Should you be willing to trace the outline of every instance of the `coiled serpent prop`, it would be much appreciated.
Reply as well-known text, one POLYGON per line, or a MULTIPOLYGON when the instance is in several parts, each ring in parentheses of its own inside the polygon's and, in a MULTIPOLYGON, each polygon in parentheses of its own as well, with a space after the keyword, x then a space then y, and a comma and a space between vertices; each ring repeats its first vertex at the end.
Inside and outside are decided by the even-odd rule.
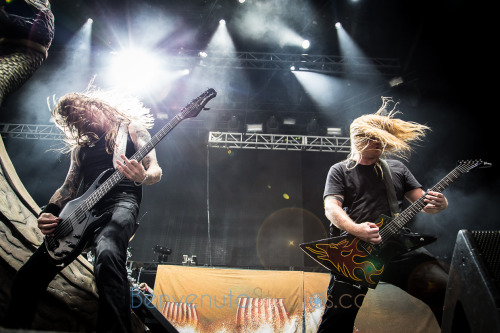
POLYGON ((23 85, 26 80, 28 80, 47 58, 47 53, 54 36, 54 18, 48 0, 0 0, 0 107, 7 95, 23 85))

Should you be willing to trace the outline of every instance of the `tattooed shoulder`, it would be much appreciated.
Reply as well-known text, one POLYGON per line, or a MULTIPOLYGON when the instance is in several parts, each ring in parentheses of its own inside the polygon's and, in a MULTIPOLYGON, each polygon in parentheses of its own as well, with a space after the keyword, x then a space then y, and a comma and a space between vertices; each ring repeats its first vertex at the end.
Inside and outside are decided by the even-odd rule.
POLYGON ((136 149, 139 149, 151 139, 151 136, 147 129, 143 127, 133 123, 131 123, 129 127, 129 132, 132 139, 136 147, 136 149))

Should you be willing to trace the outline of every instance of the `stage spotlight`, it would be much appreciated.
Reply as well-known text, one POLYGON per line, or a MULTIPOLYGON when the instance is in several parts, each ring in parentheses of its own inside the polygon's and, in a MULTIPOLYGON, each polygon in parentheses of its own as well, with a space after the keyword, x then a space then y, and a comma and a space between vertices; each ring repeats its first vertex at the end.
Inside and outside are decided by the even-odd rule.
POLYGON ((331 107, 337 103, 343 97, 345 86, 345 79, 334 76, 321 73, 317 73, 309 71, 298 70, 291 72, 295 77, 307 93, 314 101, 318 106, 326 111, 331 112, 331 107))
POLYGON ((87 22, 91 24, 93 23, 93 19, 89 18, 88 18, 87 22))
POLYGON ((310 42, 308 40, 304 40, 302 43, 302 48, 304 49, 308 49, 310 46, 310 42))
POLYGON ((156 115, 156 119, 166 120, 169 119, 169 115, 167 113, 159 112, 156 115))
POLYGON ((338 30, 342 28, 342 24, 340 22, 336 22, 338 23, 335 23, 335 28, 338 30))
POLYGON ((111 54, 113 55, 109 69, 110 80, 116 85, 124 89, 129 89, 133 91, 142 89, 147 90, 154 86, 157 86, 161 77, 162 77, 159 73, 164 66, 158 57, 155 56, 153 52, 137 49, 129 49, 111 54))
POLYGON ((198 54, 198 56, 202 58, 206 58, 207 57, 207 53, 203 51, 200 51, 198 54))
POLYGON ((397 77, 392 78, 389 82, 390 87, 395 87, 404 83, 403 78, 399 76, 397 77))
POLYGON ((372 62, 366 62, 366 64, 362 64, 362 62, 355 58, 366 58, 366 55, 356 42, 343 27, 342 29, 337 29, 338 41, 340 49, 341 54, 345 59, 344 65, 346 72, 350 73, 354 73, 360 70, 366 71, 369 70, 373 71, 373 73, 377 73, 377 70, 372 62))
POLYGON ((329 127, 327 129, 327 135, 332 136, 339 136, 343 133, 342 132, 341 128, 329 127))
POLYGON ((233 54, 236 52, 235 47, 230 34, 229 33, 228 28, 224 19, 221 19, 218 26, 205 49, 206 53, 212 55, 217 54, 222 51, 226 54, 233 54))
POLYGON ((60 65, 57 70, 58 74, 54 76, 59 78, 50 86, 59 85, 64 86, 63 89, 79 89, 72 86, 74 85, 78 86, 80 81, 73 78, 76 77, 88 77, 90 68, 92 49, 92 29, 93 25, 90 19, 82 23, 83 24, 73 36, 65 44, 60 55, 63 59, 61 58, 60 65), (67 76, 68 80, 60 79, 67 76))
POLYGON ((245 0, 239 0, 239 3, 245 3, 245 0))
POLYGON ((296 68, 293 64, 290 68, 291 71, 295 71, 296 69, 296 68))
POLYGON ((261 124, 247 124, 246 127, 246 132, 251 133, 262 133, 263 129, 263 125, 261 124))

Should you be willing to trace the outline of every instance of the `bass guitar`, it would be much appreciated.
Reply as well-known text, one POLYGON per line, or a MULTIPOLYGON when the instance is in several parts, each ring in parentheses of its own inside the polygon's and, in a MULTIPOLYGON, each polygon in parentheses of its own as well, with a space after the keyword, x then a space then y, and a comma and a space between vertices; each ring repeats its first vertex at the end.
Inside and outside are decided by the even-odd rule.
MULTIPOLYGON (((425 194, 394 218, 384 215, 379 216, 375 222, 378 226, 382 242, 376 245, 365 242, 350 234, 299 244, 302 250, 317 262, 335 274, 344 278, 355 284, 375 289, 385 268, 385 264, 397 255, 414 250, 432 242, 437 238, 402 232, 403 227, 419 212, 426 206, 425 194)), ((462 174, 479 167, 488 167, 492 165, 488 162, 467 160, 459 162, 457 166, 429 191, 441 192, 445 189, 462 174)))
MULTIPOLYGON (((93 208, 108 192, 124 178, 120 171, 113 169, 108 169, 100 174, 87 191, 81 196, 67 203, 59 215, 61 219, 52 236, 45 235, 44 243, 48 252, 51 261, 57 265, 67 265, 77 257, 84 249, 94 231, 107 221, 108 214, 96 215, 93 208)), ((204 109, 207 103, 217 95, 216 91, 210 88, 193 100, 185 107, 130 158, 140 162, 166 135, 184 119, 195 117, 204 109)))

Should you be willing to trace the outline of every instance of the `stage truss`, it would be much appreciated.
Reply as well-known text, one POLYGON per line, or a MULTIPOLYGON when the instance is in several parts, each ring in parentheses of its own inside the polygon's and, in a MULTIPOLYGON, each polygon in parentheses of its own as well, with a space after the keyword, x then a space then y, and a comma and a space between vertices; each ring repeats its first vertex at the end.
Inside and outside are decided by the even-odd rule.
POLYGON ((54 125, 47 125, 25 124, 14 124, 0 123, 0 134, 4 137, 23 139, 46 140, 64 140, 64 134, 54 125))
MULTIPOLYGON (((308 71, 326 74, 338 75, 347 74, 358 76, 374 76, 393 77, 401 75, 401 64, 399 59, 389 58, 350 57, 335 55, 279 53, 273 52, 238 52, 212 51, 181 49, 165 50, 164 56, 169 58, 169 66, 181 69, 199 67, 209 69, 241 69, 275 71, 291 71, 292 65, 295 71, 308 71)), ((54 57, 66 55, 70 51, 60 48, 56 45, 51 47, 51 53, 54 57)), ((53 70, 46 66, 39 71, 60 70, 57 65, 53 70)), ((101 59, 108 55, 105 51, 95 55, 101 59)))
POLYGON ((201 51, 189 50, 179 50, 177 55, 171 58, 171 65, 183 67, 188 65, 212 68, 225 68, 244 69, 267 70, 279 70, 290 71, 292 66, 298 71, 311 71, 328 74, 343 74, 348 73, 352 75, 372 75, 392 77, 400 74, 401 66, 398 59, 382 58, 347 57, 331 55, 296 54, 274 53, 250 52, 235 52, 233 53, 213 51, 207 53, 206 57, 200 57, 201 51))
POLYGON ((349 138, 343 137, 315 136, 292 135, 276 134, 248 133, 222 132, 209 132, 208 146, 212 148, 231 149, 253 149, 276 150, 303 151, 330 152, 345 153, 349 153, 350 147, 350 142, 349 138))
MULTIPOLYGON (((346 137, 328 136, 295 135, 277 134, 249 133, 225 132, 218 132, 210 131, 208 139, 208 147, 212 148, 229 149, 251 149, 274 150, 305 151, 349 153, 350 145, 350 139, 346 137)), ((11 124, 0 123, 0 134, 4 137, 22 139, 45 140, 63 140, 64 136, 58 128, 54 125, 11 124)))

